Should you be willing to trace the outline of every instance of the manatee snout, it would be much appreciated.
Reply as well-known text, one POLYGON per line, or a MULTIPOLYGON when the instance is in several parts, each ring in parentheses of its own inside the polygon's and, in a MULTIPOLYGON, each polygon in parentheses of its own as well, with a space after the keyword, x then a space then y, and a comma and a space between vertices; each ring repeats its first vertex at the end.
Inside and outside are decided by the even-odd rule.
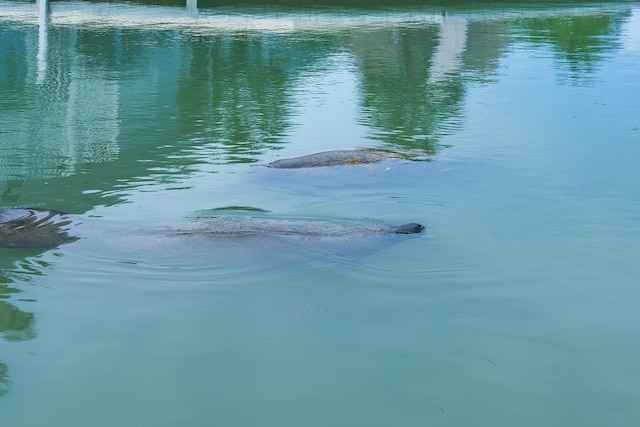
POLYGON ((409 223, 397 227, 394 231, 397 234, 417 234, 422 232, 425 228, 423 225, 416 223, 409 223))

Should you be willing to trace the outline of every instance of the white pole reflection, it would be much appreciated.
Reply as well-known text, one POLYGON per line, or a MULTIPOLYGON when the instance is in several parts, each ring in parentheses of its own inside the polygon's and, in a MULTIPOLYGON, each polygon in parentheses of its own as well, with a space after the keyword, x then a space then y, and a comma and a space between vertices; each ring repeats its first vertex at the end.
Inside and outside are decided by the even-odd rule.
POLYGON ((467 19, 463 17, 448 17, 444 12, 441 24, 441 31, 439 43, 434 54, 431 71, 430 82, 438 82, 446 79, 452 73, 458 70, 462 65, 462 54, 466 48, 467 34, 467 19))
POLYGON ((46 75, 47 67, 48 33, 49 15, 50 9, 48 0, 36 0, 37 2, 38 23, 39 27, 38 40, 37 65, 37 69, 36 84, 43 84, 46 75))
POLYGON ((197 0, 186 0, 186 8, 189 15, 193 17, 197 17, 198 15, 197 0))

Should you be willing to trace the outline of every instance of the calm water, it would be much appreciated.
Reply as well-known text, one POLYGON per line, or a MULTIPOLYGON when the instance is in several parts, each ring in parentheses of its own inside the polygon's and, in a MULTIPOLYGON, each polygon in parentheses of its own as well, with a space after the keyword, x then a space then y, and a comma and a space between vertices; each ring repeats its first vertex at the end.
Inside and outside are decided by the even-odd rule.
POLYGON ((30 206, 70 211, 91 223, 86 239, 51 250, 0 249, 0 423, 4 426, 631 426, 640 423, 640 273, 640 3, 603 3, 472 7, 383 9, 189 8, 101 3, 54 2, 48 16, 31 3, 1 0, 0 5, 0 207, 30 206), (311 220, 325 224, 423 222, 428 231, 419 238, 303 240, 291 251, 267 237, 254 244, 227 246, 186 237, 168 245, 160 238, 137 238, 125 230, 167 224, 192 224, 224 217, 311 220), (375 165, 282 171, 264 167, 270 160, 347 147, 377 147, 419 155, 420 161, 392 161, 375 165))

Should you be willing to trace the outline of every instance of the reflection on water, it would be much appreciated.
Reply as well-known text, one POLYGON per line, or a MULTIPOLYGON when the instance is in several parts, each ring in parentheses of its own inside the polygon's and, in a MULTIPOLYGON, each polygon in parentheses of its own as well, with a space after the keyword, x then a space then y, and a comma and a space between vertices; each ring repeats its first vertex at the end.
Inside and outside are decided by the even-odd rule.
POLYGON ((369 9, 205 8, 191 0, 168 7, 101 2, 34 2, 0 1, 0 205, 57 209, 96 218, 84 239, 51 251, 0 251, 0 391, 15 419, 31 417, 32 402, 55 402, 33 413, 32 426, 56 412, 79 419, 107 400, 128 409, 134 424, 149 424, 139 413, 158 415, 157 425, 198 425, 208 410, 244 420, 246 425, 261 424, 257 416, 292 417, 280 425, 330 425, 342 414, 363 408, 354 425, 421 425, 424 417, 451 425, 468 425, 484 407, 524 411, 506 418, 544 426, 540 409, 567 397, 567 408, 553 408, 557 419, 585 420, 600 397, 613 396, 603 414, 622 417, 636 399, 633 301, 630 276, 637 246, 628 230, 636 226, 635 151, 637 98, 619 95, 638 88, 639 10, 627 3, 503 7, 399 8, 369 9), (426 236, 365 248, 348 234, 319 246, 309 238, 294 249, 270 238, 228 245, 195 235, 169 242, 163 234, 132 236, 127 226, 220 218, 224 216, 309 219, 394 223, 425 221, 426 236), (276 159, 353 146, 381 148, 432 160, 301 171, 258 167, 276 159), (307 414, 318 410, 321 401, 334 411, 314 423, 307 414), (276 259, 288 248, 296 262, 263 262, 264 254, 276 259), (34 363, 23 356, 39 346, 48 352, 34 363), (12 381, 34 396, 7 394, 12 381), (588 405, 570 399, 582 395, 585 382, 588 405), (75 380, 63 394, 54 387, 75 380), (612 374, 613 380, 593 376, 595 371, 612 374), (602 156, 602 141, 615 147, 602 156), (255 415, 242 410, 256 401, 255 415))
POLYGON ((547 45, 552 47, 559 65, 559 72, 570 84, 589 84, 597 67, 601 64, 605 56, 620 47, 619 21, 617 16, 604 13, 597 13, 592 15, 576 16, 569 19, 561 17, 526 18, 515 20, 514 24, 518 27, 518 35, 531 43, 532 47, 547 45))
MULTIPOLYGON (((0 341, 15 342, 30 340, 36 337, 36 333, 34 329, 35 317, 33 313, 24 311, 11 303, 7 302, 10 298, 18 296, 21 292, 21 285, 29 281, 28 277, 32 274, 38 274, 39 268, 48 268, 46 264, 40 266, 28 260, 22 263, 31 267, 24 269, 15 267, 15 263, 21 262, 19 255, 12 253, 8 253, 3 250, 0 254, 2 258, 0 270, 0 341), (23 283, 15 283, 16 280, 23 283)), ((7 392, 11 383, 9 379, 9 368, 0 360, 0 397, 7 392)))
POLYGON ((20 310, 12 304, 0 301, 0 332, 6 341, 21 341, 31 339, 35 337, 35 333, 33 329, 33 321, 34 317, 33 313, 27 313, 20 310))
MULTIPOLYGON (((460 120, 460 103, 464 94, 463 82, 457 74, 459 70, 455 67, 459 62, 460 49, 451 55, 443 54, 453 42, 448 38, 464 37, 466 29, 463 22, 455 31, 441 33, 443 26, 436 24, 427 24, 414 28, 383 28, 352 35, 350 50, 358 64, 361 75, 363 121, 376 130, 372 137, 398 148, 415 148, 431 154, 436 153, 438 136, 452 132, 455 128, 450 125, 460 120), (451 68, 446 74, 439 75, 446 68, 451 68)), ((448 19, 444 28, 449 29, 448 19)))
MULTIPOLYGON (((300 83, 321 63, 334 55, 349 53, 357 76, 360 101, 360 122, 369 129, 370 143, 431 154, 438 153, 440 138, 461 128, 466 85, 473 81, 491 80, 501 56, 516 42, 552 46, 572 81, 587 79, 606 53, 617 48, 620 23, 629 15, 623 11, 558 10, 555 14, 527 15, 459 13, 425 9, 366 14, 345 12, 287 12, 276 14, 204 10, 197 16, 185 14, 184 9, 103 4, 67 3, 54 4, 49 15, 46 0, 41 0, 37 12, 23 3, 4 3, 1 15, 4 75, 0 142, 4 151, 3 180, 16 189, 27 175, 30 179, 69 178, 95 168, 118 171, 96 188, 73 184, 75 190, 106 193, 124 180, 146 183, 150 171, 179 176, 195 171, 201 163, 258 163, 267 151, 282 149, 296 120, 292 113, 300 83), (138 130, 152 114, 162 125, 141 136, 138 130), (37 38, 29 26, 31 22, 38 24, 37 38), (10 22, 24 22, 25 26, 14 26, 10 22)), ((354 145, 347 138, 343 146, 354 145)))
POLYGON ((0 362, 0 396, 1 396, 7 392, 10 382, 7 375, 8 369, 6 365, 0 362))
POLYGON ((188 14, 193 17, 197 17, 198 13, 197 0, 186 0, 186 6, 188 14))
POLYGON ((44 80, 46 72, 47 64, 48 36, 48 31, 50 11, 49 2, 46 0, 37 0, 38 12, 38 25, 39 29, 38 38, 38 45, 37 64, 38 62, 37 76, 36 80, 38 84, 42 84, 44 80))
POLYGON ((191 140, 223 155, 222 162, 255 162, 260 154, 269 149, 277 148, 284 140, 290 114, 291 93, 296 76, 305 66, 305 62, 313 62, 313 55, 319 48, 312 43, 306 43, 292 48, 288 46, 283 38, 274 36, 239 35, 232 37, 187 36, 181 46, 181 67, 176 96, 176 102, 178 110, 177 123, 182 134, 191 140))

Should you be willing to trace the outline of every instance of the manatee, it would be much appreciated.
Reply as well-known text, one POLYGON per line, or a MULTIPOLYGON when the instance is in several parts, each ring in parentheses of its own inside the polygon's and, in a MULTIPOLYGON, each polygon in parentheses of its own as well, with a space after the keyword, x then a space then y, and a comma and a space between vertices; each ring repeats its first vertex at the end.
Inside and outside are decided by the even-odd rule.
POLYGON ((266 166, 273 168, 287 169, 310 168, 344 165, 351 165, 375 163, 392 159, 410 159, 416 156, 394 152, 389 150, 363 148, 365 149, 350 149, 336 150, 316 153, 298 157, 277 160, 270 163, 266 166))
POLYGON ((164 232, 168 236, 177 236, 198 235, 222 238, 227 237, 235 237, 269 235, 278 236, 296 236, 306 238, 316 238, 349 237, 402 234, 419 234, 424 230, 424 226, 416 223, 411 223, 398 226, 394 226, 379 224, 343 223, 326 223, 315 221, 289 220, 263 219, 238 219, 234 220, 222 220, 207 222, 202 226, 191 229, 178 229, 166 228, 164 232))
POLYGON ((147 243, 151 246, 161 241, 171 247, 173 239, 183 238, 197 242, 203 239, 221 241, 226 245, 232 240, 243 244, 249 240, 275 242, 275 238, 283 239, 294 238, 308 242, 344 240, 354 240, 365 237, 419 234, 425 229, 422 225, 415 223, 393 226, 381 224, 357 223, 331 223, 319 221, 287 220, 259 218, 243 219, 225 219, 174 226, 140 227, 135 228, 119 227, 100 227, 96 224, 87 224, 80 217, 53 210, 30 208, 12 208, 0 210, 0 247, 13 248, 52 248, 84 238, 119 243, 127 246, 134 241, 147 243))

